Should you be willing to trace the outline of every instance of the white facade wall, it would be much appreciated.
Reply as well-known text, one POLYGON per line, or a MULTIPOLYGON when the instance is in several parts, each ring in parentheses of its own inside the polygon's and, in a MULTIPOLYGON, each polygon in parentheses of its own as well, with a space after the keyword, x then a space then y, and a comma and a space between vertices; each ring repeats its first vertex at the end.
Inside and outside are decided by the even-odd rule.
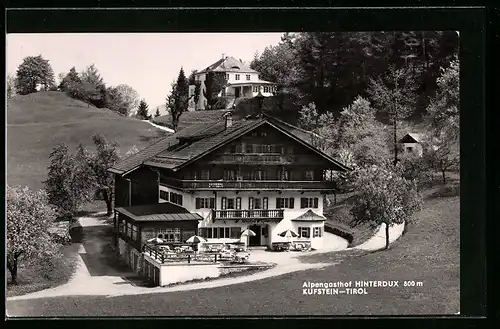
POLYGON ((160 276, 159 279, 159 285, 164 286, 175 283, 179 283, 199 279, 219 277, 221 273, 219 264, 204 264, 200 265, 194 264, 187 265, 177 264, 161 264, 146 254, 143 255, 146 262, 159 269, 160 276))
POLYGON ((402 148, 405 153, 410 154, 417 154, 420 156, 424 155, 423 154, 423 149, 421 144, 419 143, 402 143, 402 148))
MULTIPOLYGON (((284 219, 278 222, 257 223, 263 226, 268 225, 268 237, 261 236, 261 245, 266 245, 270 246, 274 242, 284 242, 288 239, 279 236, 278 234, 288 229, 298 232, 298 227, 310 227, 310 239, 293 238, 292 241, 306 240, 311 241, 312 248, 321 249, 322 245, 322 239, 321 237, 313 238, 313 227, 321 227, 322 235, 324 235, 324 222, 292 222, 291 220, 296 218, 310 210, 321 216, 323 215, 323 195, 319 192, 308 192, 284 191, 280 194, 274 191, 270 192, 263 191, 258 194, 254 191, 241 191, 237 195, 235 191, 217 191, 215 195, 213 191, 198 191, 193 194, 187 193, 160 185, 159 188, 162 191, 178 193, 183 195, 183 202, 182 206, 191 212, 197 213, 205 219, 199 223, 198 228, 209 227, 240 227, 242 231, 256 224, 231 219, 225 220, 219 219, 214 222, 211 217, 211 209, 196 209, 196 198, 216 198, 216 209, 221 209, 222 197, 231 198, 241 197, 241 210, 249 210, 249 197, 260 198, 268 197, 268 209, 276 209, 276 198, 294 198, 294 209, 284 209, 284 219), (301 204, 300 199, 306 197, 314 197, 318 198, 318 208, 300 208, 301 204)), ((223 238, 211 238, 208 242, 226 243, 239 241, 239 239, 223 238)), ((160 198, 159 202, 166 202, 160 198)))
MULTIPOLYGON (((229 84, 234 83, 255 82, 259 80, 259 74, 254 72, 249 73, 235 72, 226 72, 226 77, 229 84), (237 75, 239 75, 239 80, 235 80, 237 75), (247 75, 250 75, 250 80, 247 80, 247 75)), ((235 88, 240 88, 240 97, 244 97, 251 98, 256 96, 260 91, 254 91, 253 86, 249 87, 237 86, 230 86, 225 88, 225 94, 228 96, 235 96, 235 88)), ((206 108, 206 99, 204 96, 204 91, 206 91, 205 80, 206 82, 206 73, 203 73, 195 75, 195 79, 201 83, 200 90, 200 97, 199 97, 197 109, 201 110, 206 108)), ((272 85, 269 85, 269 91, 265 93, 265 88, 261 84, 260 89, 261 95, 268 97, 273 96, 272 85)), ((188 107, 194 110, 194 100, 193 104, 188 107)), ((218 95, 222 97, 222 92, 218 95)), ((194 86, 189 86, 192 87, 194 93, 194 86)))

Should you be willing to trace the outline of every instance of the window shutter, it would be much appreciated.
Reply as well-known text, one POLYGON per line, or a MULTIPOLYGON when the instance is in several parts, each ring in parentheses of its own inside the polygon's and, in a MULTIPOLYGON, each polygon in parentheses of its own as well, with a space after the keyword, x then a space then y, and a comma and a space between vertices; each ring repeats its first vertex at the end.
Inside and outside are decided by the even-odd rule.
POLYGON ((215 209, 215 198, 210 198, 209 201, 209 205, 210 209, 215 209))
POLYGON ((222 197, 221 202, 221 209, 224 210, 226 209, 226 201, 227 201, 226 197, 222 197))
POLYGON ((281 198, 277 197, 276 200, 276 209, 280 209, 281 207, 281 198))
POLYGON ((241 209, 241 197, 237 197, 236 200, 236 209, 239 210, 241 209))
POLYGON ((289 205, 290 209, 294 209, 294 199, 295 198, 291 197, 289 199, 289 205))
POLYGON ((254 199, 253 197, 249 197, 249 209, 253 209, 254 205, 254 199))
POLYGON ((301 198, 301 207, 302 209, 307 207, 307 199, 305 198, 301 198))
POLYGON ((179 203, 182 207, 183 203, 183 196, 181 195, 179 195, 179 203))
POLYGON ((201 208, 200 203, 200 198, 196 198, 195 203, 195 205, 196 209, 200 209, 201 208))
POLYGON ((314 208, 318 208, 318 198, 314 198, 314 208))
POLYGON ((264 197, 263 200, 263 209, 267 210, 268 208, 268 197, 264 197))

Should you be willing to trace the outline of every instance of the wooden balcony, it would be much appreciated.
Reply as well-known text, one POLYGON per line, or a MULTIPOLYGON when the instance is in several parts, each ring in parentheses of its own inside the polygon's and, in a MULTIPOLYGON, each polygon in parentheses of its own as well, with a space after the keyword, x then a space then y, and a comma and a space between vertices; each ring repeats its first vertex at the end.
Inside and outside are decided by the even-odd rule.
POLYGON ((326 191, 335 189, 335 183, 332 181, 290 181, 268 180, 247 180, 235 181, 213 180, 187 180, 171 179, 171 178, 160 181, 163 184, 186 190, 207 190, 211 191, 218 190, 253 190, 257 191, 266 190, 274 190, 278 191, 283 190, 295 190, 299 191, 303 190, 316 191, 326 191))
POLYGON ((241 221, 239 220, 248 221, 253 221, 257 220, 266 221, 279 221, 283 219, 284 213, 284 209, 254 209, 252 210, 212 210, 212 218, 215 222, 215 220, 228 220, 226 219, 241 221))

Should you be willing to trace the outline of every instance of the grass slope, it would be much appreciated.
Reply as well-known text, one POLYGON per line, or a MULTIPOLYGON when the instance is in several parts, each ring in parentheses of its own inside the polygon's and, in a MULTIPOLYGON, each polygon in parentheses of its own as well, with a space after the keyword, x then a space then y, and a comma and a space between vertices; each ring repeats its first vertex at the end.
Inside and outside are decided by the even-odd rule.
POLYGON ((119 142, 122 157, 134 144, 139 150, 151 143, 154 139, 165 135, 166 133, 146 123, 132 118, 124 117, 105 109, 100 109, 69 97, 61 92, 42 92, 21 96, 16 96, 8 101, 7 118, 7 182, 11 185, 26 185, 34 189, 42 188, 42 182, 46 177, 46 173, 49 162, 49 155, 53 148, 63 142, 74 150, 80 141, 91 149, 92 143, 91 136, 95 133, 102 133, 108 140, 119 142))
MULTIPOLYGON (((190 125, 199 123, 216 121, 222 117, 228 110, 214 110, 212 111, 203 111, 183 112, 179 120, 179 129, 182 129, 190 125)), ((172 129, 171 118, 170 113, 153 119, 154 123, 165 126, 172 129)))
POLYGON ((386 315, 435 314, 451 314, 459 311, 460 295, 460 264, 460 209, 458 196, 446 197, 431 193, 425 203, 424 209, 417 214, 419 221, 409 227, 408 232, 392 245, 390 250, 364 254, 358 253, 345 257, 338 257, 339 253, 311 255, 308 262, 333 262, 345 258, 340 264, 322 269, 297 272, 257 281, 217 288, 192 291, 107 298, 94 296, 49 298, 31 300, 7 301, 8 314, 12 316, 178 316, 227 315, 386 315), (399 288, 367 288, 368 295, 319 295, 309 296, 301 294, 303 282, 334 282, 355 280, 399 280, 399 288), (420 287, 403 287, 403 280, 419 281, 424 284, 420 287))

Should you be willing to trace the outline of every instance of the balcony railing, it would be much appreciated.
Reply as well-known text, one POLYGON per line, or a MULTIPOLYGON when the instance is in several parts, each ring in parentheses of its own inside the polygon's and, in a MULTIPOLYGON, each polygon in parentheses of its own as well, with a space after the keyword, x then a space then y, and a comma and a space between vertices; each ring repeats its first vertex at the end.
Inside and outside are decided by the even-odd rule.
POLYGON ((278 190, 291 189, 300 190, 304 189, 309 190, 330 190, 335 188, 335 183, 332 181, 289 181, 267 180, 246 180, 238 181, 216 180, 182 180, 169 178, 161 181, 161 183, 188 190, 196 189, 201 190, 278 190))
POLYGON ((252 210, 212 210, 212 217, 214 220, 223 219, 234 219, 238 220, 245 219, 260 219, 279 220, 283 219, 284 213, 283 209, 254 209, 252 210))

